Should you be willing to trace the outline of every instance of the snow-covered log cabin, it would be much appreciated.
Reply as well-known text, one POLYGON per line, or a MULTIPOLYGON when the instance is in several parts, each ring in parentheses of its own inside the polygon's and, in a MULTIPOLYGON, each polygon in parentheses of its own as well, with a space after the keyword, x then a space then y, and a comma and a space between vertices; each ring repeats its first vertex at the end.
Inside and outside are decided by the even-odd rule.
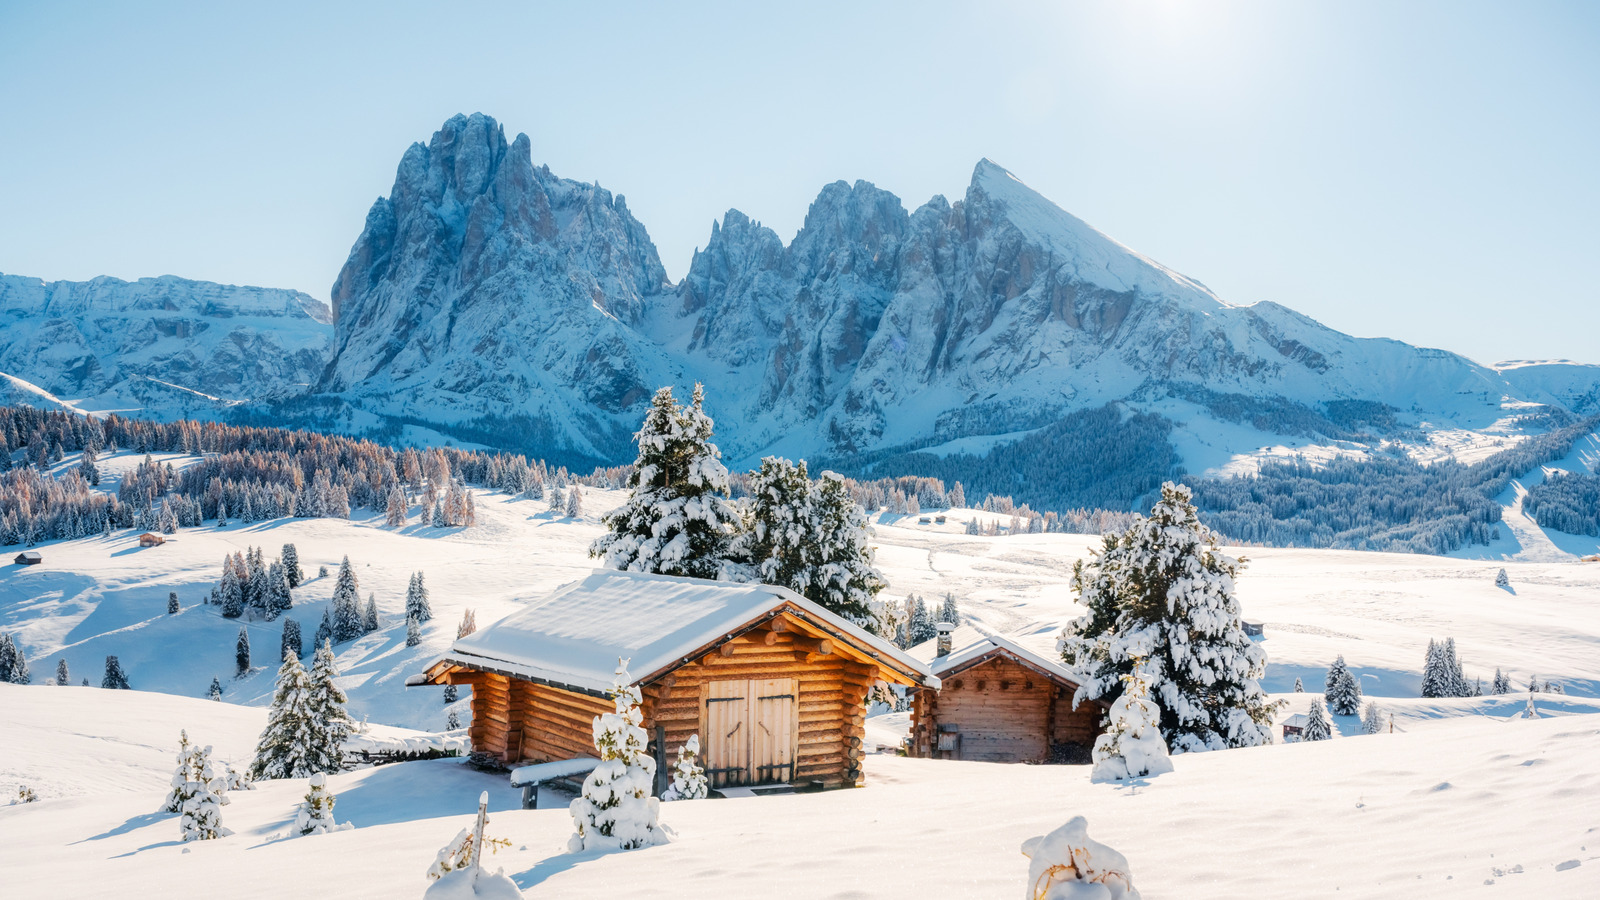
POLYGON ((940 683, 927 666, 885 641, 783 587, 599 570, 458 641, 412 683, 471 685, 472 720, 469 733, 473 750, 494 756, 507 765, 555 761, 593 755, 592 721, 612 709, 606 694, 619 658, 629 660, 629 671, 641 689, 643 721, 658 763, 658 788, 679 748, 694 734, 700 735, 702 762, 713 787, 787 783, 824 788, 855 786, 862 779, 867 694, 877 681, 934 691, 940 683))
POLYGON ((939 636, 911 648, 907 653, 927 664, 943 685, 939 690, 911 689, 910 756, 998 762, 1088 761, 1095 737, 1102 732, 1106 706, 1090 701, 1074 707, 1073 696, 1079 686, 1077 677, 1058 660, 1027 645, 1026 638, 986 634, 970 626, 953 627, 941 622, 939 636))

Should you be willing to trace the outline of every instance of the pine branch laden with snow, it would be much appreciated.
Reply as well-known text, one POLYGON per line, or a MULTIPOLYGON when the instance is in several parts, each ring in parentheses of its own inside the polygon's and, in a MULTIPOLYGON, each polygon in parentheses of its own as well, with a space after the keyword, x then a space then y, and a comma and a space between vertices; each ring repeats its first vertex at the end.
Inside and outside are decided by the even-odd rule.
POLYGON ((601 763, 584 781, 582 795, 569 804, 576 831, 568 841, 568 852, 576 853, 591 849, 633 849, 667 841, 659 823, 659 799, 650 796, 656 767, 647 750, 647 738, 639 706, 641 695, 627 671, 627 660, 619 660, 610 694, 614 702, 614 712, 595 717, 593 727, 595 744, 601 763))
POLYGON ((1121 677, 1139 669, 1152 678, 1151 693, 1161 708, 1161 729, 1173 754, 1271 743, 1271 721, 1277 705, 1268 700, 1259 683, 1266 666, 1266 652, 1244 633, 1234 581, 1244 563, 1219 551, 1217 535, 1199 521, 1188 487, 1168 482, 1148 518, 1141 516, 1121 535, 1106 535, 1101 549, 1090 561, 1075 564, 1071 584, 1087 612, 1064 628, 1057 645, 1065 662, 1087 676, 1073 700, 1114 699, 1122 689, 1121 677))
POLYGON ((1160 730, 1160 707, 1147 697, 1151 678, 1142 672, 1136 671, 1123 677, 1124 689, 1109 711, 1108 729, 1096 739, 1092 752, 1093 766, 1090 781, 1101 782, 1124 780, 1162 774, 1173 771, 1173 765, 1160 730))
POLYGON ((1141 894, 1133 887, 1130 865, 1122 854, 1088 836, 1086 818, 1077 815, 1049 834, 1033 837, 1022 843, 1022 852, 1029 860, 1028 883, 1023 896, 1028 900, 1140 900, 1141 894))
POLYGON ((703 769, 698 762, 700 748, 698 734, 692 734, 679 749, 673 771, 673 781, 661 798, 666 801, 691 800, 702 799, 708 796, 708 781, 703 769))
MULTIPOLYGON (((511 891, 516 892, 514 884, 504 877, 503 872, 488 877, 482 874, 482 854, 485 849, 495 853, 501 848, 510 846, 510 840, 487 837, 486 830, 489 819, 487 811, 488 794, 484 791, 480 796, 477 814, 471 828, 462 830, 436 854, 435 860, 426 872, 426 878, 433 884, 424 897, 451 897, 502 896, 500 887, 493 885, 494 881, 501 880, 511 884, 511 891), (460 893, 456 893, 457 885, 450 882, 461 874, 469 877, 458 882, 460 893), (436 894, 434 888, 442 884, 445 888, 436 894), (483 888, 486 881, 491 882, 487 892, 483 888)), ((505 896, 520 896, 519 892, 505 896)))
POLYGON ((1331 712, 1338 715, 1355 715, 1361 711, 1362 692, 1359 682, 1347 667, 1341 654, 1329 669, 1325 681, 1325 699, 1331 712))
POLYGON ((590 544, 589 555, 602 559, 604 567, 620 570, 706 578, 738 578, 743 570, 733 557, 731 543, 741 524, 738 510, 728 498, 729 477, 715 445, 710 442, 714 422, 703 411, 703 389, 697 384, 690 405, 682 406, 675 402, 670 386, 659 389, 635 439, 640 450, 627 484, 630 489, 628 500, 603 518, 609 532, 590 544))
POLYGON ((310 776, 308 793, 304 796, 304 801, 297 809, 295 829, 298 835, 315 835, 354 829, 353 823, 338 824, 335 820, 333 812, 335 797, 326 787, 326 774, 319 772, 310 776))

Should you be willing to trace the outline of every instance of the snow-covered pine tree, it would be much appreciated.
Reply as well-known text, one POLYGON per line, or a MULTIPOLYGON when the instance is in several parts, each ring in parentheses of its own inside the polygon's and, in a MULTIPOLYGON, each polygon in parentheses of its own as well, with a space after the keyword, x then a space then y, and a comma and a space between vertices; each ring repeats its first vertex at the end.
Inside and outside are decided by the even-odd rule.
POLYGON ((388 494, 386 506, 386 525, 393 527, 402 527, 406 524, 407 504, 404 489, 397 483, 391 487, 388 494))
POLYGON ((31 675, 25 654, 21 647, 20 643, 7 636, 3 639, 9 646, 9 661, 0 667, 4 669, 4 676, 2 680, 9 683, 25 685, 31 683, 31 675))
POLYGON ((703 769, 698 762, 700 748, 697 734, 692 734, 684 745, 680 746, 673 769, 673 779, 671 784, 663 794, 661 799, 668 801, 703 799, 708 795, 708 781, 703 769))
POLYGON ((333 629, 330 609, 325 609, 324 614, 317 630, 314 635, 312 644, 314 648, 320 646, 324 643, 333 640, 333 629))
POLYGON ((297 808, 295 829, 301 836, 331 833, 335 831, 346 830, 354 826, 348 824, 341 826, 335 821, 333 810, 336 797, 326 788, 326 775, 322 772, 315 772, 309 779, 309 789, 302 804, 297 808))
POLYGON ((1541 689, 1541 685, 1537 675, 1533 675, 1529 677, 1528 690, 1529 693, 1538 693, 1541 689))
POLYGON ((311 765, 309 754, 317 726, 311 706, 312 685, 308 674, 296 656, 287 653, 278 673, 266 727, 262 733, 249 771, 254 779, 299 778, 318 770, 311 765))
POLYGON ((1292 690, 1297 693, 1304 693, 1304 688, 1302 680, 1300 677, 1296 677, 1295 682, 1292 690))
POLYGON ((364 633, 370 633, 379 629, 379 618, 374 593, 369 593, 369 597, 362 613, 362 629, 364 633))
POLYGON ((593 727, 595 744, 601 763, 585 780, 581 795, 569 807, 576 828, 568 843, 569 852, 576 853, 589 849, 632 849, 665 841, 659 825, 659 799, 651 796, 656 764, 647 750, 647 734, 641 726, 640 693, 627 672, 627 662, 620 659, 609 694, 614 702, 614 712, 595 717, 593 727))
POLYGON ((582 516, 583 512, 583 495, 580 485, 574 484, 568 494, 567 503, 565 511, 565 515, 570 518, 578 518, 582 516))
POLYGON ((1383 722, 1381 712, 1375 702, 1369 701, 1366 705, 1362 719, 1363 730, 1367 734, 1378 734, 1382 729, 1383 722))
POLYGON ((297 621, 291 618, 285 618, 280 644, 280 659, 287 654, 292 654, 298 658, 303 655, 303 647, 301 627, 297 621))
POLYGON ((251 667, 249 636, 246 627, 241 626, 236 642, 236 678, 248 674, 251 667))
POLYGON ((960 625, 960 614, 957 599, 953 592, 946 592, 938 618, 938 622, 960 625))
POLYGON ((243 613, 245 608, 243 587, 234 568, 231 564, 225 566, 219 588, 219 596, 222 602, 222 615, 227 618, 239 618, 243 613))
POLYGON ((86 447, 83 451, 79 467, 79 472, 87 483, 92 486, 97 486, 100 482, 100 477, 97 466, 97 457, 93 447, 86 447))
POLYGON ((432 618, 432 614, 428 591, 426 587, 423 572, 419 571, 412 574, 406 597, 406 614, 408 618, 413 619, 419 623, 428 621, 432 618))
POLYGON ((1096 738, 1092 752, 1093 766, 1090 780, 1100 782, 1132 779, 1174 771, 1160 728, 1161 712, 1159 706, 1147 696, 1152 679, 1138 669, 1122 677, 1124 689, 1109 711, 1107 730, 1096 738))
POLYGON ((116 655, 110 655, 106 656, 105 671, 101 686, 105 689, 131 689, 130 684, 124 672, 116 655))
POLYGON ((566 495, 564 489, 558 486, 552 486, 548 493, 548 507, 551 512, 557 514, 563 514, 566 506, 566 495))
POLYGON ((1511 692, 1512 688, 1509 676, 1503 673, 1501 669, 1497 668, 1492 683, 1492 693, 1499 695, 1507 694, 1511 692))
POLYGON ((63 658, 58 660, 58 665, 56 671, 55 683, 59 686, 70 686, 70 676, 67 661, 63 658))
POLYGON ((1509 587, 1509 579, 1506 569, 1500 568, 1495 578, 1495 582, 1496 586, 1503 588, 1509 587))
POLYGON ((10 635, 4 632, 0 632, 0 683, 10 683, 13 670, 15 666, 19 651, 10 635))
POLYGON ((1308 712, 1306 725, 1302 731, 1300 738, 1303 741, 1315 741, 1326 740, 1332 738, 1331 724, 1320 701, 1313 699, 1308 712))
POLYGON ((167 813, 177 813, 182 811, 184 802, 188 797, 187 788, 189 781, 191 746, 185 729, 180 729, 180 745, 176 759, 176 767, 170 782, 169 792, 159 811, 167 813))
POLYGON ((1450 696, 1449 672, 1444 665, 1441 654, 1441 646, 1431 638, 1426 653, 1422 676, 1421 693, 1423 698, 1436 698, 1450 696))
POLYGON ((179 821, 181 838, 184 842, 215 839, 230 835, 231 831, 222 826, 221 807, 228 804, 226 780, 214 772, 210 757, 212 748, 208 746, 191 750, 184 789, 185 797, 182 804, 179 821))
POLYGON ((214 676, 208 691, 208 698, 214 701, 221 701, 223 694, 223 690, 218 678, 214 676))
POLYGON ((361 613, 358 581, 346 554, 341 563, 331 603, 333 614, 333 641, 342 643, 354 639, 364 633, 361 613))
POLYGON ((445 731, 452 731, 459 730, 461 727, 459 716, 456 710, 452 709, 447 712, 447 716, 445 726, 445 731))
POLYGON ((966 508, 966 500, 963 486, 958 480, 947 494, 946 499, 947 505, 951 508, 966 508))
POLYGON ((747 511, 747 526, 737 538, 735 552, 747 559, 761 582, 787 587, 805 596, 813 565, 819 559, 811 497, 811 486, 804 459, 797 465, 782 457, 766 457, 750 478, 751 499, 747 511))
POLYGON ((464 610, 462 620, 457 629, 457 640, 473 633, 477 630, 475 619, 475 609, 469 609, 464 610))
POLYGON ((870 533, 865 514, 855 502, 843 477, 833 472, 824 472, 813 493, 816 537, 818 559, 809 578, 808 599, 875 634, 883 632, 881 605, 875 597, 888 583, 874 566, 875 554, 869 543, 870 533))
POLYGON ((1444 696, 1455 697, 1465 697, 1471 695, 1470 687, 1464 675, 1462 664, 1458 656, 1455 640, 1452 636, 1443 643, 1442 658, 1448 678, 1449 692, 1444 696))
POLYGON ((459 693, 455 684, 447 684, 442 694, 443 703, 448 704, 456 702, 459 698, 459 693))
POLYGON ((299 562, 296 546, 292 543, 285 543, 281 550, 281 560, 284 567, 286 580, 290 588, 295 588, 300 586, 304 580, 304 574, 299 562))
POLYGON ((931 640, 938 636, 933 618, 923 598, 919 595, 909 598, 910 612, 908 622, 909 641, 912 646, 931 640))
POLYGON ((1161 707, 1163 735, 1174 753, 1270 744, 1274 705, 1258 685, 1266 664, 1265 651, 1245 635, 1233 582, 1242 564, 1218 550, 1218 536, 1199 521, 1188 487, 1168 483, 1148 518, 1140 516, 1122 535, 1107 540, 1105 552, 1074 571, 1073 585, 1089 612, 1064 628, 1059 645, 1065 661, 1090 675, 1076 694, 1076 701, 1111 697, 1122 690, 1120 677, 1138 667, 1152 678, 1152 695, 1161 707))
POLYGON ((738 569, 731 555, 731 541, 741 525, 737 508, 728 500, 729 477, 712 442, 713 420, 703 412, 703 389, 697 384, 689 407, 676 404, 670 386, 659 389, 636 437, 640 452, 627 481, 629 499, 602 519, 610 531, 591 543, 589 555, 602 558, 605 567, 621 570, 707 578, 736 575, 738 569))
POLYGON ((415 618, 408 617, 406 620, 406 639, 405 643, 407 647, 414 647, 419 645, 421 641, 421 631, 420 626, 415 618))
POLYGON ((167 614, 174 615, 180 612, 181 608, 176 590, 169 593, 167 605, 167 614))
POLYGON ((1325 679, 1325 698, 1330 711, 1337 715, 1354 715, 1360 713, 1362 696, 1360 684, 1349 670, 1341 654, 1330 668, 1325 679))
POLYGON ((433 507, 431 515, 431 526, 437 528, 447 527, 448 523, 442 500, 436 500, 433 507))
POLYGON ((1524 719, 1537 719, 1541 717, 1535 706, 1531 691, 1528 696, 1525 708, 1521 716, 1524 719))
POLYGON ((226 527, 228 523, 228 519, 227 508, 225 500, 219 500, 217 507, 216 524, 218 528, 226 527))
POLYGON ((345 709, 347 697, 337 683, 339 675, 336 660, 330 645, 326 643, 317 649, 310 677, 311 682, 309 705, 314 726, 307 752, 308 763, 314 771, 338 772, 343 764, 343 743, 350 733, 354 724, 345 709))
POLYGON ((284 567, 280 561, 275 561, 267 568, 266 579, 266 601, 264 606, 268 620, 274 619, 281 614, 292 608, 293 603, 292 594, 284 567))

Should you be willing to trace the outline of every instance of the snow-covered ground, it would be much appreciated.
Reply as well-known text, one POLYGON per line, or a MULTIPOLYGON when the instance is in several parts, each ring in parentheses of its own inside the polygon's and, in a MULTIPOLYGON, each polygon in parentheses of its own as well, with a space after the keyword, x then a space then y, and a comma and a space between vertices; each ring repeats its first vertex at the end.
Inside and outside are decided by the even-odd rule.
POLYGON ((1412 732, 1176 757, 1174 772, 1127 785, 1090 784, 1085 766, 1026 766, 870 757, 866 787, 852 791, 665 804, 661 819, 676 835, 671 844, 626 853, 569 855, 562 851, 572 823, 564 807, 521 811, 508 781, 448 760, 383 766, 331 777, 336 819, 357 827, 325 836, 285 838, 306 781, 269 782, 231 795, 222 817, 233 837, 182 846, 175 816, 157 813, 171 768, 148 743, 180 724, 222 752, 253 741, 252 717, 226 704, 146 693, 0 686, 0 728, 7 757, 43 758, 64 738, 73 747, 60 769, 104 769, 81 795, 0 809, 0 865, 7 897, 279 898, 293 885, 315 884, 318 896, 365 898, 419 897, 434 853, 469 823, 480 791, 490 797, 489 835, 512 841, 492 858, 532 898, 770 897, 775 898, 1016 897, 1028 868, 1019 846, 1076 815, 1087 815, 1093 836, 1125 854, 1146 900, 1257 897, 1587 897, 1600 892, 1600 716, 1564 716, 1534 720, 1464 717, 1412 732))
MULTIPOLYGON (((437 732, 448 713, 438 689, 402 685, 451 642, 464 609, 484 625, 593 567, 585 549, 620 493, 587 490, 583 518, 552 515, 544 503, 479 493, 477 528, 385 527, 378 518, 304 519, 183 530, 162 547, 140 549, 130 533, 42 545, 43 566, 0 565, 0 627, 21 642, 37 686, 0 686, 0 797, 26 782, 42 801, 0 811, 0 862, 9 896, 89 897, 106 884, 129 885, 128 896, 158 896, 182 879, 225 886, 219 897, 278 894, 283 872, 316 873, 330 894, 355 897, 419 896, 431 855, 467 823, 479 791, 490 791, 494 833, 514 841, 497 859, 530 896, 594 896, 621 882, 637 897, 715 892, 730 897, 1016 896, 1027 866, 1018 846, 1078 813, 1089 816, 1091 834, 1128 855, 1145 897, 1428 896, 1492 889, 1505 896, 1568 897, 1600 892, 1600 778, 1593 769, 1600 731, 1600 566, 1563 555, 1533 563, 1339 551, 1252 549, 1238 587, 1246 619, 1263 623, 1270 662, 1265 687, 1300 713, 1312 697, 1290 693, 1296 676, 1317 693, 1328 663, 1342 653, 1368 696, 1394 717, 1395 734, 1358 737, 1355 718, 1336 718, 1338 741, 1179 757, 1176 772, 1130 788, 1088 784, 1087 768, 981 765, 872 756, 866 790, 666 806, 665 820, 680 836, 672 845, 603 858, 559 854, 570 823, 562 809, 521 812, 507 783, 448 761, 383 766, 330 779, 351 832, 278 842, 306 785, 281 782, 234 795, 224 821, 237 835, 182 852, 171 817, 155 815, 182 728, 229 760, 245 760, 260 729, 282 625, 248 622, 259 670, 232 679, 237 622, 200 603, 227 552, 294 541, 311 582, 296 592, 293 612, 310 637, 333 588, 315 572, 349 554, 364 591, 376 595, 384 627, 338 649, 356 719, 437 732), (1527 695, 1437 701, 1416 698, 1427 640, 1454 637, 1469 678, 1506 670, 1520 688, 1531 674, 1563 683, 1568 694, 1536 696, 1544 720, 1518 719, 1527 695), (405 648, 402 612, 406 583, 413 571, 425 571, 435 614, 418 648, 405 648), (136 691, 43 687, 64 658, 73 682, 99 683, 106 654, 118 655, 136 691), (222 678, 224 703, 202 700, 213 676, 222 678), (165 614, 168 591, 178 590, 183 612, 165 614), (1493 584, 1503 565, 1511 587, 1493 584)), ((1079 611, 1066 584, 1072 567, 1099 539, 1072 535, 965 536, 962 526, 979 511, 955 510, 942 525, 880 515, 875 540, 892 597, 957 595, 964 616, 1048 651, 1061 623, 1079 611)), ((906 724, 902 713, 872 719, 869 745, 892 744, 906 724)), ((110 486, 138 458, 123 454, 101 461, 110 486)))

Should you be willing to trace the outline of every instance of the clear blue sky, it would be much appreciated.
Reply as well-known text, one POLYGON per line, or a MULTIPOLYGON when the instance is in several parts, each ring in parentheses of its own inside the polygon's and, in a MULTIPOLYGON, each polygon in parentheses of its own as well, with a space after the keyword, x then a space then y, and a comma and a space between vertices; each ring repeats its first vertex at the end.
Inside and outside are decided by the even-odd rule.
POLYGON ((737 207, 790 239, 821 185, 864 178, 898 194, 912 209, 937 192, 958 199, 978 158, 991 157, 1050 198, 1135 249, 1206 283, 1231 303, 1277 300, 1344 331, 1454 349, 1481 361, 1562 356, 1600 363, 1600 3, 1191 2, 828 4, 427 3, 99 4, 0 1, 0 271, 53 279, 162 274, 299 289, 325 299, 372 200, 388 192, 402 151, 456 112, 484 111, 531 137, 535 162, 625 194, 676 279, 726 208, 737 207))

